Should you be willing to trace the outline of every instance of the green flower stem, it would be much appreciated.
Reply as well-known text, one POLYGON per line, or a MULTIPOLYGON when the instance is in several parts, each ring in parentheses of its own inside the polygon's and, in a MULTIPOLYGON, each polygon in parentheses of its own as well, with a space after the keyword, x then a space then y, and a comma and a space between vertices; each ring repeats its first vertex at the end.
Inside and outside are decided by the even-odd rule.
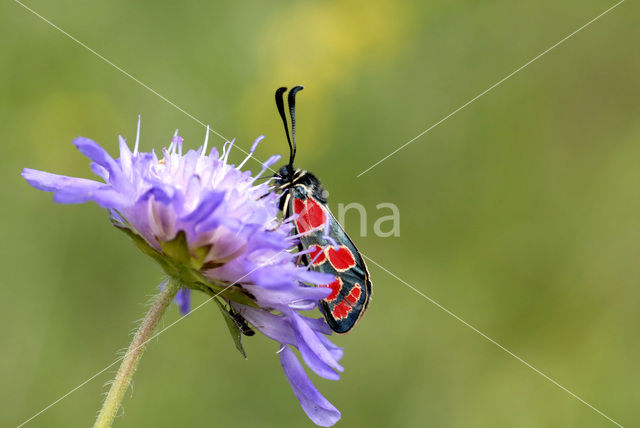
POLYGON ((175 281, 169 280, 157 297, 138 329, 122 361, 116 376, 112 384, 106 399, 95 423, 93 428, 107 428, 111 426, 123 399, 125 393, 129 385, 147 343, 167 308, 170 304, 175 296, 179 288, 175 281))

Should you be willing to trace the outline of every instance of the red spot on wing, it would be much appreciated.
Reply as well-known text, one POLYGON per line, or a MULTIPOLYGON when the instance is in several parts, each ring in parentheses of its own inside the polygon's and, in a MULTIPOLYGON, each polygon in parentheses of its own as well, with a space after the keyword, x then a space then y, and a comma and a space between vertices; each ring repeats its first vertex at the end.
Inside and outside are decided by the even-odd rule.
POLYGON ((349 294, 345 297, 345 301, 346 301, 352 306, 356 304, 361 295, 361 288, 360 284, 356 283, 355 283, 354 287, 351 290, 349 294))
POLYGON ((324 299, 326 302, 330 302, 334 301, 337 297, 343 285, 341 278, 337 277, 334 281, 329 284, 319 285, 321 287, 326 287, 331 289, 332 290, 331 294, 324 299))
POLYGON ((309 257, 313 265, 316 266, 320 265, 326 261, 326 255, 324 251, 324 248, 316 244, 313 244, 309 247, 310 249, 309 257))
POLYGON ((337 250, 330 246, 327 250, 327 255, 331 264, 338 272, 342 272, 352 268, 356 265, 355 259, 352 253, 347 246, 340 246, 337 250))
POLYGON ((361 285, 357 282, 346 297, 333 307, 331 312, 333 317, 337 320, 345 319, 354 308, 353 307, 357 302, 361 295, 362 291, 361 285))
POLYGON ((294 209, 294 213, 299 215, 305 206, 304 200, 297 198, 295 198, 293 202, 294 209))
POLYGON ((326 223, 326 218, 325 213, 321 205, 311 198, 305 199, 305 200, 298 198, 293 200, 294 213, 299 215, 296 221, 297 228, 299 233, 305 233, 312 229, 320 227, 326 223))
POLYGON ((334 318, 338 320, 346 318, 351 310, 352 310, 351 306, 350 306, 343 300, 337 305, 332 309, 332 314, 334 318))

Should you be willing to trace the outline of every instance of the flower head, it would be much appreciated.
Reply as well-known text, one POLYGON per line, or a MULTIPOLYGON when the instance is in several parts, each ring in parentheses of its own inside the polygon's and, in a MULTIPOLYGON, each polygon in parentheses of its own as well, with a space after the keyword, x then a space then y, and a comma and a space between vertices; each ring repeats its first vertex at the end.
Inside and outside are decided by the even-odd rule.
POLYGON ((291 224, 277 220, 279 195, 271 192, 268 180, 261 183, 257 181, 280 157, 274 155, 266 161, 257 175, 241 170, 263 137, 257 138, 248 157, 237 167, 227 162, 233 142, 226 142, 220 154, 215 147, 207 154, 207 142, 197 150, 183 151, 183 140, 176 132, 168 148, 163 148, 161 156, 139 151, 140 123, 133 152, 123 137, 119 139, 120 157, 114 160, 97 142, 80 137, 73 141, 76 147, 92 161, 91 169, 102 181, 71 177, 25 168, 21 174, 34 188, 54 193, 54 201, 61 203, 95 202, 107 210, 114 225, 129 235, 142 251, 154 258, 164 270, 181 288, 175 299, 183 313, 189 312, 191 290, 199 290, 213 296, 265 335, 279 343, 279 356, 285 373, 305 412, 317 425, 330 426, 339 420, 341 413, 322 396, 310 381, 291 348, 297 348, 308 367, 322 377, 336 380, 343 369, 338 362, 344 352, 324 337, 332 332, 324 320, 303 316, 300 311, 312 309, 332 291, 327 288, 305 286, 330 283, 333 277, 295 265, 297 240, 290 236, 291 224))

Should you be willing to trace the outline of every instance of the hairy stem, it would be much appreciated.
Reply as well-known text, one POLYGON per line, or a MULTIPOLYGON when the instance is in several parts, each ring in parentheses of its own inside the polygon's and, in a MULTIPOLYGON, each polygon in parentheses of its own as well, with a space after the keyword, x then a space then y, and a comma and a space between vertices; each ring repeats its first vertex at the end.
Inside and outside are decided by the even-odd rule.
POLYGON ((116 376, 112 384, 106 399, 95 423, 93 428, 107 428, 111 426, 124 397, 124 395, 129 385, 148 341, 167 308, 175 296, 179 288, 175 282, 169 280, 160 293, 159 293, 137 331, 122 361, 116 376))

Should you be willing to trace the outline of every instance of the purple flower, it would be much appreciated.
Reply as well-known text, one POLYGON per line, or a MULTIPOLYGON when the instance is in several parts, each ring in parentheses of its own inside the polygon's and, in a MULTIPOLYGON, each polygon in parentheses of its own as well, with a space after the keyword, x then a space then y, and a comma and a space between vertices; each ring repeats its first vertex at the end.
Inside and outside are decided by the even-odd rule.
POLYGON ((140 122, 133 152, 123 137, 119 139, 120 158, 114 159, 94 141, 80 137, 73 141, 76 147, 92 161, 91 169, 102 181, 63 176, 26 168, 21 175, 35 188, 54 193, 54 201, 61 203, 79 203, 94 201, 108 211, 112 223, 131 237, 141 250, 155 259, 171 279, 181 285, 176 300, 183 314, 189 311, 191 290, 199 290, 213 296, 248 321, 253 327, 278 343, 281 364, 297 398, 312 421, 321 426, 331 426, 340 419, 340 412, 320 394, 311 382, 292 350, 296 347, 307 366, 322 378, 337 380, 343 368, 338 363, 344 352, 325 338, 332 332, 324 320, 303 316, 298 312, 312 309, 332 291, 328 288, 307 286, 331 283, 334 277, 296 266, 296 240, 290 236, 292 225, 277 220, 279 195, 272 192, 268 181, 256 182, 280 157, 270 157, 256 176, 241 169, 264 137, 259 137, 253 145, 249 156, 237 167, 228 163, 228 154, 234 142, 226 142, 220 155, 215 147, 206 155, 207 140, 198 150, 190 150, 183 154, 182 139, 176 132, 168 148, 163 149, 161 159, 153 152, 139 152, 140 122))

